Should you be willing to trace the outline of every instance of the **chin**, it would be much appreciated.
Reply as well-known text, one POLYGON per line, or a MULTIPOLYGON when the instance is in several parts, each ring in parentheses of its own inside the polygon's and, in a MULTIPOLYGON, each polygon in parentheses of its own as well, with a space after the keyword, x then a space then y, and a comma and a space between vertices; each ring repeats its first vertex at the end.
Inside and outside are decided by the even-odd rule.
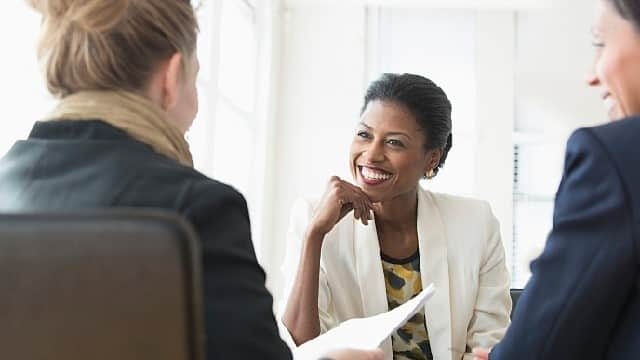
POLYGON ((620 120, 626 117, 627 117, 627 115, 621 112, 617 111, 613 111, 608 114, 609 121, 615 121, 620 120))
POLYGON ((375 203, 380 202, 386 199, 385 193, 383 192, 373 190, 369 188, 364 184, 358 182, 358 185, 362 190, 369 198, 371 201, 375 203))

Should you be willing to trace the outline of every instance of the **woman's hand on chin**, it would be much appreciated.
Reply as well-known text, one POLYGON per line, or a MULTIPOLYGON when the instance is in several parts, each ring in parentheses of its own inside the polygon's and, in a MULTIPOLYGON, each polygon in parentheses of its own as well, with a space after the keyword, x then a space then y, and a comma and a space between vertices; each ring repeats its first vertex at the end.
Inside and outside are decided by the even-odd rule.
POLYGON ((353 216, 367 226, 369 220, 373 220, 373 204, 367 195, 358 187, 335 176, 333 176, 329 181, 325 192, 315 212, 310 224, 309 231, 314 234, 323 236, 327 233, 347 214, 351 211, 355 212, 353 216))

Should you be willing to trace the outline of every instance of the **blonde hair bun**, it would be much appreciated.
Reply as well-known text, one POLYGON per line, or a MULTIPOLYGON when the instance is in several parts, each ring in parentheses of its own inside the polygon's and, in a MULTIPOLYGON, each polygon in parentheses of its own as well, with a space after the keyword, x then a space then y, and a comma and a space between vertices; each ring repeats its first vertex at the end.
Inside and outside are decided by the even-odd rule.
POLYGON ((130 0, 30 0, 31 5, 44 16, 45 21, 54 23, 58 26, 64 24, 77 26, 84 31, 96 33, 105 32, 110 30, 118 25, 123 19, 130 4, 130 0))
POLYGON ((159 62, 178 52, 188 57, 194 54, 197 40, 198 25, 194 10, 189 0, 25 0, 43 16, 42 29, 38 52, 43 65, 49 91, 55 96, 62 97, 84 90, 117 90, 138 91, 143 90, 151 73, 159 62))

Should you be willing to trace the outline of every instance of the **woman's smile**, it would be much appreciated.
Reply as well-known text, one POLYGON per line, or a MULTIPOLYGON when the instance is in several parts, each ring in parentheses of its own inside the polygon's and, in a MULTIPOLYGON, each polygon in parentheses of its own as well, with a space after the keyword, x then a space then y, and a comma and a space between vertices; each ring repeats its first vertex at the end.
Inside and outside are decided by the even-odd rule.
POLYGON ((363 165, 358 165, 359 172, 358 170, 359 175, 358 179, 365 185, 374 186, 382 184, 386 182, 392 178, 393 174, 380 168, 371 166, 363 165))

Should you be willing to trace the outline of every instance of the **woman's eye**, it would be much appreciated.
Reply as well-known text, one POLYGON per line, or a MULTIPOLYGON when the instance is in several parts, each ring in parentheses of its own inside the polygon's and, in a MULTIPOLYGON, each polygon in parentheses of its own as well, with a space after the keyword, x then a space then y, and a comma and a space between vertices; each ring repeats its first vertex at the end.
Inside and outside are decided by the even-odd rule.
POLYGON ((602 42, 598 41, 593 41, 592 44, 593 47, 597 48, 601 48, 605 46, 606 45, 602 42))
POLYGON ((403 147, 404 145, 401 141, 394 139, 390 139, 386 141, 388 142, 387 143, 393 146, 398 147, 403 147))
POLYGON ((368 139, 370 137, 369 133, 368 133, 365 131, 359 131, 357 134, 357 136, 363 138, 368 139))

